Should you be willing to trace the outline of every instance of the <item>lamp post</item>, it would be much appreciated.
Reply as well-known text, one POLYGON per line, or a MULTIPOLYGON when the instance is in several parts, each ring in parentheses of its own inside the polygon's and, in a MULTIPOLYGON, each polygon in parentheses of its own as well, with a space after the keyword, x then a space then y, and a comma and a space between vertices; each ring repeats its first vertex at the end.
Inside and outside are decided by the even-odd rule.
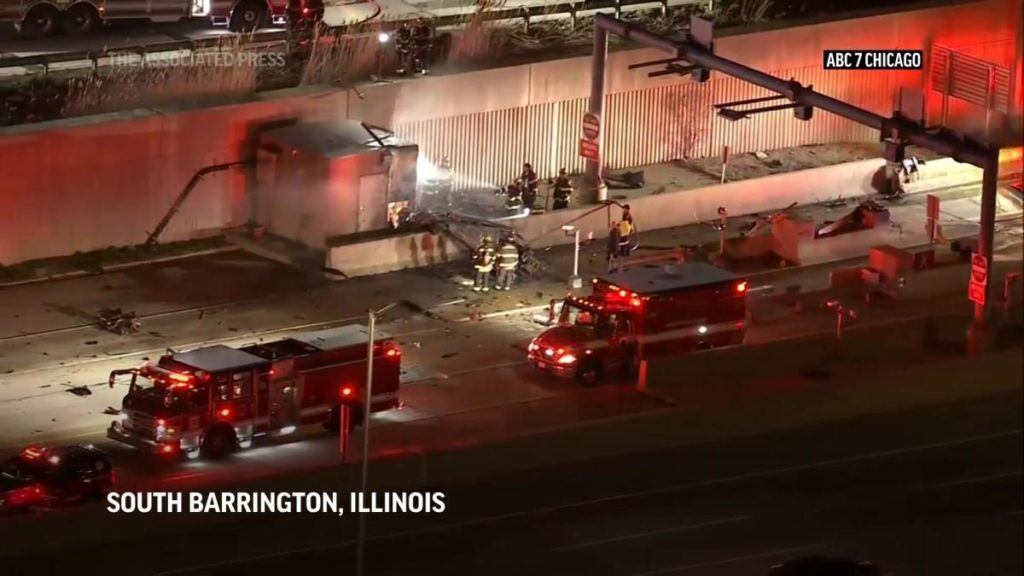
MULTIPOLYGON (((364 502, 367 498, 368 488, 368 471, 370 456, 369 450, 370 442, 370 429, 373 388, 373 374, 376 338, 376 321, 382 314, 399 304, 395 302, 379 310, 369 309, 368 316, 367 370, 363 421, 363 432, 360 494, 364 502)), ((360 513, 358 518, 357 559, 356 576, 365 576, 365 552, 367 521, 367 513, 360 513)))
POLYGON ((570 288, 574 289, 578 289, 582 288, 582 280, 579 274, 580 240, 580 231, 575 225, 563 225, 562 229, 567 236, 574 236, 574 255, 572 275, 569 280, 570 288))

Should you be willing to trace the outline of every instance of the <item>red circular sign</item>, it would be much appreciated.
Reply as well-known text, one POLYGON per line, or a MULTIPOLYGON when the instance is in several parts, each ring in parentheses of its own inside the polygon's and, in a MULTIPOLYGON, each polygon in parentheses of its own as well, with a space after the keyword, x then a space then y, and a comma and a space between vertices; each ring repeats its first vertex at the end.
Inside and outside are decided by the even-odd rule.
POLYGON ((600 133, 600 119, 596 114, 588 113, 583 116, 583 124, 582 128, 584 137, 589 140, 598 140, 600 133))
POLYGON ((987 278, 987 272, 988 264, 987 260, 983 255, 975 254, 972 258, 971 272, 973 281, 979 283, 985 283, 987 278))

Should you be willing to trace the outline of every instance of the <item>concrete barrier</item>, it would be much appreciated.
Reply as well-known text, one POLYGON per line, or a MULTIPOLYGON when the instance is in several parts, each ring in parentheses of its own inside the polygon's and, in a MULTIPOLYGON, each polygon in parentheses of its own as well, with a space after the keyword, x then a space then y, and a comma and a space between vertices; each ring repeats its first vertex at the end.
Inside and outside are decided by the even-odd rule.
MULTIPOLYGON (((656 194, 629 201, 642 238, 643 231, 681 226, 717 219, 717 207, 723 206, 733 215, 764 213, 785 208, 794 202, 801 204, 812 204, 829 199, 841 194, 845 197, 858 197, 873 193, 872 182, 875 173, 886 164, 883 159, 872 159, 741 181, 677 192, 656 194)), ((609 219, 618 220, 619 210, 613 206, 610 216, 608 210, 595 210, 592 206, 544 213, 513 221, 513 226, 536 248, 572 243, 573 239, 561 233, 561 226, 571 223, 580 228, 584 237, 592 233, 595 238, 607 237, 609 219)))
POLYGON ((326 247, 326 264, 327 269, 338 271, 349 277, 379 274, 405 269, 436 265, 455 261, 467 256, 465 248, 445 235, 435 235, 428 232, 393 235, 359 242, 326 247))

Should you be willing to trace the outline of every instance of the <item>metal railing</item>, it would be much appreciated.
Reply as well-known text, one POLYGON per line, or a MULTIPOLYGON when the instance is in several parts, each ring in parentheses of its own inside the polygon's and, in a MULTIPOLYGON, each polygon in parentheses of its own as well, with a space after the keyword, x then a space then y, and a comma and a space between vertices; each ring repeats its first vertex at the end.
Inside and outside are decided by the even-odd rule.
MULTIPOLYGON (((286 29, 258 32, 241 36, 220 36, 198 39, 173 41, 100 49, 0 58, 0 69, 42 67, 41 73, 46 75, 54 64, 81 62, 91 62, 94 69, 99 68, 102 61, 127 55, 135 55, 145 59, 147 55, 170 52, 228 49, 264 48, 290 44, 296 37, 286 29), (226 46, 226 40, 240 45, 226 46)), ((671 7, 705 4, 707 0, 586 0, 576 2, 488 11, 479 14, 464 13, 433 17, 429 18, 435 28, 444 28, 462 25, 475 18, 487 22, 522 21, 528 25, 532 21, 561 16, 574 19, 602 11, 613 11, 616 15, 645 8, 666 10, 671 7)), ((359 23, 327 28, 330 35, 357 35, 367 32, 365 28, 367 21, 359 23)), ((389 20, 381 22, 380 28, 372 32, 391 31, 397 28, 403 20, 389 20)))

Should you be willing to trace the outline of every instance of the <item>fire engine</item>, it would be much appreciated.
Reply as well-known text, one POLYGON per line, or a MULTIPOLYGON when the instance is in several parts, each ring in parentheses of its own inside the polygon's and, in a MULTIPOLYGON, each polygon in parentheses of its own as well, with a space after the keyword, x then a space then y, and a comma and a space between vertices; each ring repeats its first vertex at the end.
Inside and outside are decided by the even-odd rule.
MULTIPOLYGON (((235 348, 219 345, 163 355, 158 362, 138 368, 116 370, 110 373, 109 384, 112 388, 119 377, 130 375, 130 384, 118 418, 110 424, 107 435, 112 439, 156 454, 220 458, 239 448, 249 448, 255 438, 288 435, 307 425, 321 425, 330 430, 339 430, 343 405, 349 408, 351 427, 362 423, 368 354, 368 336, 365 326, 353 325, 301 334, 276 341, 235 348)), ((375 412, 397 407, 402 354, 393 338, 384 335, 375 339, 371 410, 375 412)))
POLYGON ((547 329, 528 345, 528 360, 538 369, 561 376, 575 377, 584 384, 593 385, 615 368, 631 374, 643 359, 708 348, 741 344, 745 333, 747 280, 703 261, 667 266, 646 266, 593 278, 592 294, 585 296, 569 296, 564 301, 555 325, 547 329))

